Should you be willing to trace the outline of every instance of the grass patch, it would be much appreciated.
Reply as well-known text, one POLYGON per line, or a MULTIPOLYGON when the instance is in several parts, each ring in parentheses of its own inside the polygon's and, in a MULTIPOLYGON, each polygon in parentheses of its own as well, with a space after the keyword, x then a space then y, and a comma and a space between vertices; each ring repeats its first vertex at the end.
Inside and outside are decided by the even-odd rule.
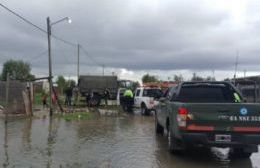
POLYGON ((0 105, 4 107, 5 107, 6 103, 7 102, 1 101, 0 100, 0 105))
MULTIPOLYGON (((39 93, 35 93, 34 96, 34 105, 42 105, 42 93, 38 92, 39 93)), ((62 96, 60 96, 58 97, 61 104, 63 105, 65 100, 63 99, 66 99, 62 96)), ((49 96, 47 96, 47 100, 46 101, 48 105, 49 103, 49 96)))
POLYGON ((34 96, 34 105, 42 105, 42 101, 41 98, 42 94, 40 93, 35 93, 34 96))
POLYGON ((73 113, 67 113, 59 114, 55 114, 56 117, 64 119, 68 121, 73 120, 84 120, 91 119, 93 116, 93 114, 88 112, 75 112, 73 113))

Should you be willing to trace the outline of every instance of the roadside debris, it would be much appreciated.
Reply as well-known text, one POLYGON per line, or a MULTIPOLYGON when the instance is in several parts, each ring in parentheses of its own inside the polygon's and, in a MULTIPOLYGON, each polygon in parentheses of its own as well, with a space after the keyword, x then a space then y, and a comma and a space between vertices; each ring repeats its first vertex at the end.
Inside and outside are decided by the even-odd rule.
POLYGON ((4 107, 0 105, 0 113, 3 113, 4 111, 4 107))
POLYGON ((116 110, 101 109, 100 109, 98 109, 98 113, 102 116, 117 116, 119 112, 116 110))

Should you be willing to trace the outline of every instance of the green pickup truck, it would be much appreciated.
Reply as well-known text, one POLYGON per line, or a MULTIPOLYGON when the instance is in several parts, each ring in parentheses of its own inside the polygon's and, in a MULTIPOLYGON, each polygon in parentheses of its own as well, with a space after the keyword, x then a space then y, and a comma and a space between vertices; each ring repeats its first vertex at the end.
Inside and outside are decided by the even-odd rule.
POLYGON ((258 152, 258 144, 260 144, 260 104, 244 103, 245 101, 237 89, 230 82, 184 82, 175 87, 170 88, 160 100, 156 108, 155 119, 155 130, 157 134, 162 134, 167 131, 168 143, 169 150, 174 153, 179 153, 188 148, 196 146, 209 147, 230 147, 230 154, 239 157, 250 157, 253 152, 258 152))

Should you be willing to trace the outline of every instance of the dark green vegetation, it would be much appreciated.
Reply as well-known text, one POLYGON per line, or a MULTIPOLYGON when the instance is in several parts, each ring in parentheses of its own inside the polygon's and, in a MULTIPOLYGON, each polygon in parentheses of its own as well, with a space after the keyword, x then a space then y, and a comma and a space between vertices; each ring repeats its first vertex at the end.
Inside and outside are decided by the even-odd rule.
POLYGON ((40 93, 35 93, 34 98, 34 105, 42 105, 42 101, 41 98, 42 94, 40 93))
POLYGON ((142 77, 142 82, 145 83, 154 82, 158 82, 159 81, 157 77, 152 75, 146 74, 142 77))
POLYGON ((8 60, 10 61, 6 61, 3 65, 3 68, 1 76, 1 80, 4 80, 4 82, 7 78, 7 74, 9 73, 11 79, 16 80, 25 81, 29 81, 34 79, 35 78, 34 75, 31 74, 31 69, 30 64, 25 62, 21 60, 8 60))
POLYGON ((72 88, 76 86, 76 82, 75 81, 71 79, 67 80, 63 77, 65 76, 59 75, 56 81, 56 82, 58 86, 59 93, 64 93, 64 92, 67 88, 72 87, 72 88))

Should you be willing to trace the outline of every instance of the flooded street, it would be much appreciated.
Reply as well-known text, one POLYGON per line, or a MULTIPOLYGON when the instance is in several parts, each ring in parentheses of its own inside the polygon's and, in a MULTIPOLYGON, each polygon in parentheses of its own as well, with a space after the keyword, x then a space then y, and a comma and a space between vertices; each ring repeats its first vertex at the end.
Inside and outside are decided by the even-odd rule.
POLYGON ((130 167, 139 168, 161 168, 175 167, 182 168, 196 167, 200 168, 219 167, 223 168, 230 167, 239 167, 243 168, 256 167, 260 167, 260 153, 253 154, 250 159, 241 159, 229 160, 227 153, 228 149, 212 149, 212 151, 199 150, 193 151, 188 154, 177 156, 170 154, 167 150, 167 142, 165 137, 155 135, 153 116, 142 116, 139 113, 135 114, 127 114, 117 117, 100 117, 96 119, 88 120, 70 121, 66 121, 62 119, 53 119, 51 122, 48 118, 38 119, 11 119, 5 128, 4 120, 0 120, 0 157, 1 167, 47 167, 59 168, 74 167, 107 167, 126 168, 130 167))

